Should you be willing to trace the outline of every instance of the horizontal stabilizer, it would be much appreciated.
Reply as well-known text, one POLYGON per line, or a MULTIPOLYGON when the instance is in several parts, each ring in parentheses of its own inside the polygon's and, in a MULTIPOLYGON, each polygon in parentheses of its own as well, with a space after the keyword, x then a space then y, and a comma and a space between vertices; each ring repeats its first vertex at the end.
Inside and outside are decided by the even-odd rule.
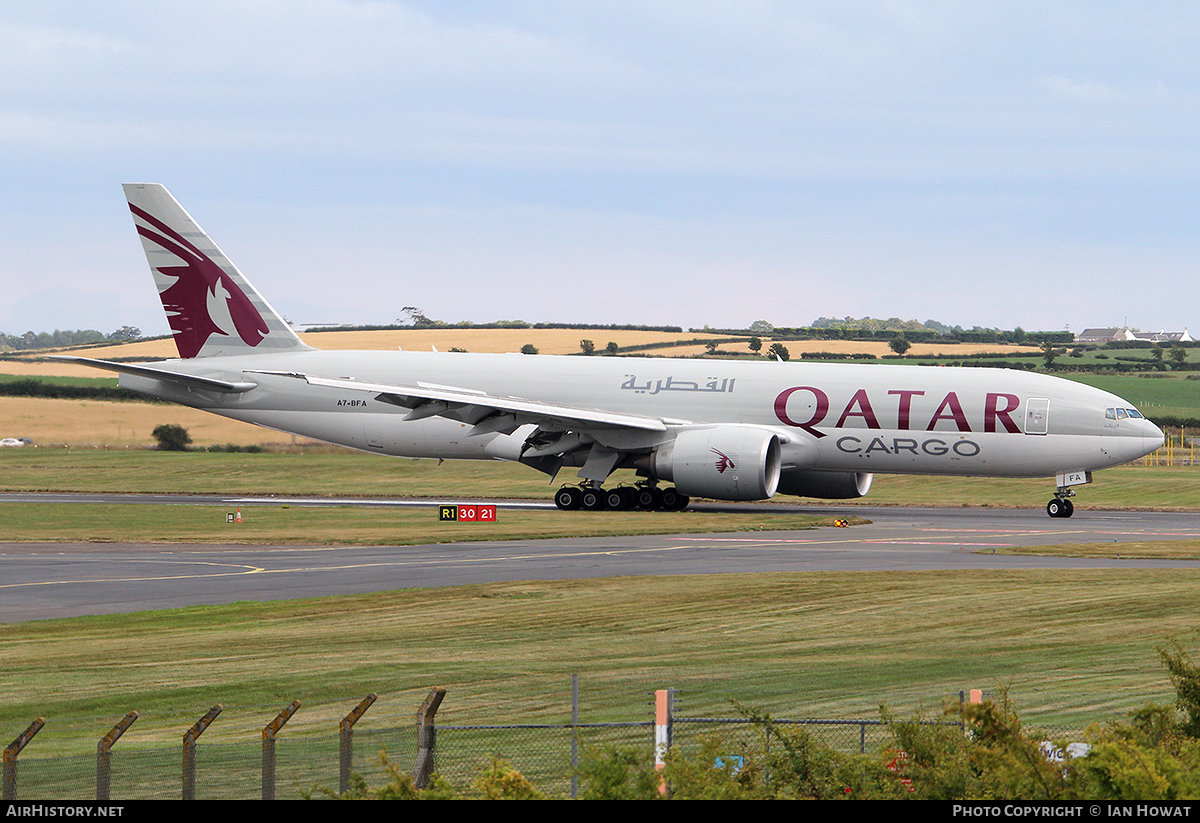
POLYGON ((232 382, 186 374, 141 365, 137 365, 94 359, 62 355, 50 355, 52 359, 78 363, 87 366, 105 370, 172 382, 194 388, 227 393, 242 393, 255 388, 258 384, 251 382, 232 382))

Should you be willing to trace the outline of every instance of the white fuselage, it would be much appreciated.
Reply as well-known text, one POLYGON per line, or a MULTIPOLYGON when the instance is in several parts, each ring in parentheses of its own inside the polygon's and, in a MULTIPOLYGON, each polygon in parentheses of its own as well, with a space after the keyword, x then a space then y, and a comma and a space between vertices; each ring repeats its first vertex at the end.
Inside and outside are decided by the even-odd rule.
POLYGON ((729 424, 767 428, 781 434, 783 468, 882 473, 909 473, 1022 477, 1094 470, 1126 463, 1160 447, 1163 433, 1145 418, 1105 416, 1108 409, 1133 409, 1132 405, 1112 394, 1071 381, 1017 370, 816 363, 411 352, 309 350, 239 356, 205 357, 147 365, 187 374, 258 385, 240 395, 209 392, 136 375, 121 374, 121 386, 251 423, 362 450, 396 456, 471 459, 516 459, 527 431, 468 435, 472 425, 443 417, 405 420, 410 410, 377 400, 371 393, 310 385, 297 377, 262 372, 284 372, 392 385, 450 387, 506 398, 534 398, 541 402, 664 419, 668 433, 593 432, 597 441, 618 450, 635 450, 668 441, 680 427, 729 424))

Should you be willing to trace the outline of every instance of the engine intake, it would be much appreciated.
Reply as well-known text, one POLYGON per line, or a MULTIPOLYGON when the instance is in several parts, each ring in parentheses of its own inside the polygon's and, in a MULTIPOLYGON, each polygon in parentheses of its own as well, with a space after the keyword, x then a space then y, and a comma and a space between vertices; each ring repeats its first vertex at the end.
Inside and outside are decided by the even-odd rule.
POLYGON ((679 492, 689 496, 735 501, 768 499, 774 495, 780 480, 781 462, 780 437, 768 430, 746 426, 715 426, 710 428, 684 430, 671 442, 654 451, 652 469, 657 477, 672 481, 679 492))

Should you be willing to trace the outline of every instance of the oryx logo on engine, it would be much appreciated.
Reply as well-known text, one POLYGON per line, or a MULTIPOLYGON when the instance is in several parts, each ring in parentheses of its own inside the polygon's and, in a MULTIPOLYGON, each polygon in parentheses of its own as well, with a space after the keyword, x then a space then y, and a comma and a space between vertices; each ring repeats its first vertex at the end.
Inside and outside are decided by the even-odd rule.
POLYGON ((728 469, 736 469, 736 465, 732 459, 716 448, 711 448, 710 451, 719 456, 715 464, 718 472, 722 474, 728 469))

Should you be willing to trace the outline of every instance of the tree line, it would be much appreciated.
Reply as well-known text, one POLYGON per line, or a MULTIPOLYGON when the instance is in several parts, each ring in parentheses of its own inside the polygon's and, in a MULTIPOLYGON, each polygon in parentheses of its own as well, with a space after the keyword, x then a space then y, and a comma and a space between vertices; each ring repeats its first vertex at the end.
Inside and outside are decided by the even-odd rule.
POLYGON ((141 331, 137 327, 124 326, 107 334, 94 329, 62 330, 37 333, 30 331, 17 335, 0 332, 0 351, 21 351, 93 344, 127 342, 141 339, 141 331))

